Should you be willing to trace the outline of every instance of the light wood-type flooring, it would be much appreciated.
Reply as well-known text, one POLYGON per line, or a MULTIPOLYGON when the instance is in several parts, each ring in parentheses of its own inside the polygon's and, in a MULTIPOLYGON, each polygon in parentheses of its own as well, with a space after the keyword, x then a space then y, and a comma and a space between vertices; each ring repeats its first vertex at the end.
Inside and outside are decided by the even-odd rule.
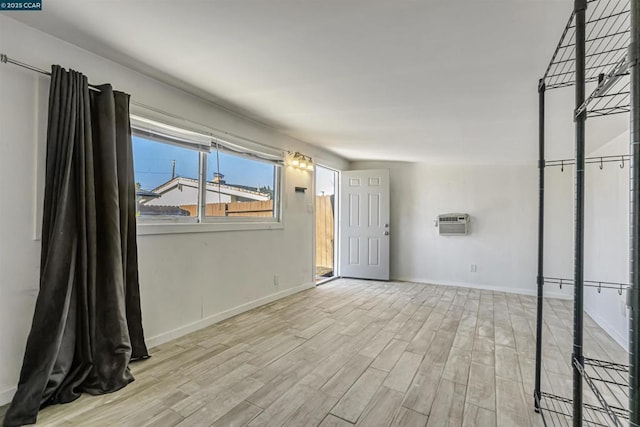
MULTIPOLYGON (((340 279, 253 310, 152 349, 152 358, 132 365, 136 381, 117 393, 97 397, 84 395, 71 404, 48 407, 40 412, 38 425, 135 426, 318 426, 506 426, 543 425, 533 409, 536 298, 508 293, 421 284, 340 279)), ((544 346, 545 366, 543 381, 545 391, 571 397, 570 366, 572 311, 571 301, 548 299, 545 304, 544 346)), ((626 363, 626 353, 587 316, 584 346, 592 357, 626 363)))

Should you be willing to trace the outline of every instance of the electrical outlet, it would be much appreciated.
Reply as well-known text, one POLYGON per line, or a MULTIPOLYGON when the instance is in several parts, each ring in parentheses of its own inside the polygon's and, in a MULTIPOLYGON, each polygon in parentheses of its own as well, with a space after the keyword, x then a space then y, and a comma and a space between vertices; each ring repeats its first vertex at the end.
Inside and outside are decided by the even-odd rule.
POLYGON ((279 286, 279 277, 278 275, 274 275, 273 281, 273 285, 275 286, 279 286))
POLYGON ((470 272, 474 272, 473 273, 477 272, 477 264, 470 264, 470 272))

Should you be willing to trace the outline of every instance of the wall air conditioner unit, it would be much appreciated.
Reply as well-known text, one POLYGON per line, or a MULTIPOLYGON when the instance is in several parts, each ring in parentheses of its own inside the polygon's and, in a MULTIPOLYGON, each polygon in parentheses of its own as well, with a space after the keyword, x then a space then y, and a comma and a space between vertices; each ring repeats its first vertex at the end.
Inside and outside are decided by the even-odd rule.
POLYGON ((469 232, 469 228, 470 218, 468 214, 462 213, 450 213, 448 214, 443 214, 439 215, 436 224, 439 230, 439 235, 445 235, 449 236, 458 235, 467 235, 469 232))

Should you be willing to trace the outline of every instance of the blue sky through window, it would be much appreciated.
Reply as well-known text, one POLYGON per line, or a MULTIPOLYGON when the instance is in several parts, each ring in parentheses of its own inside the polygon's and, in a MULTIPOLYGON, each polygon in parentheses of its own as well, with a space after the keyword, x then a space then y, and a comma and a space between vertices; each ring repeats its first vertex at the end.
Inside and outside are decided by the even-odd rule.
MULTIPOLYGON (((142 189, 151 190, 170 180, 172 171, 172 160, 176 161, 175 175, 179 176, 198 179, 198 152, 169 144, 165 144, 133 136, 133 146, 135 181, 141 184, 142 189)), ((220 171, 224 176, 226 183, 254 187, 274 187, 274 166, 269 164, 251 160, 243 157, 230 155, 222 152, 219 155, 220 171)), ((207 164, 207 180, 212 180, 214 172, 216 172, 216 151, 209 153, 207 164)))

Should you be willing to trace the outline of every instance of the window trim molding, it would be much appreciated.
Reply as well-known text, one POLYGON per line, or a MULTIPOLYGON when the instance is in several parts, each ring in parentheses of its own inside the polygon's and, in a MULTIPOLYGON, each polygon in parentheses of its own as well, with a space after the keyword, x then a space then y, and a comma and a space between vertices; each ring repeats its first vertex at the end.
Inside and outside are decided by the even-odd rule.
POLYGON ((254 231, 267 230, 281 230, 285 228, 283 222, 268 222, 234 221, 228 222, 181 223, 158 223, 160 222, 149 223, 139 222, 137 225, 137 236, 154 235, 179 234, 201 233, 222 232, 254 231))

